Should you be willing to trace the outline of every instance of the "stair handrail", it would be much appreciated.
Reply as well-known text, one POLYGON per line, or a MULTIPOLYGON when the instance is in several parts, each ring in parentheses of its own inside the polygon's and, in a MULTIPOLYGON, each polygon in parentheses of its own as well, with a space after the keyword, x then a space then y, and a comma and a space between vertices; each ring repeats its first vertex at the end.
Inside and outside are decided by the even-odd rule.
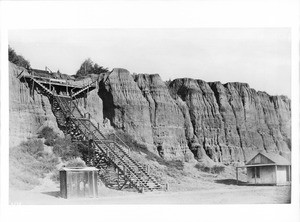
POLYGON ((32 77, 30 77, 33 81, 39 85, 44 89, 49 92, 53 97, 54 95, 54 93, 50 90, 48 89, 39 82, 39 81, 32 77))
POLYGON ((94 84, 94 83, 98 81, 98 79, 96 80, 91 82, 81 87, 83 88, 73 94, 72 92, 71 98, 76 97, 76 95, 80 94, 82 92, 87 88, 94 84))
MULTIPOLYGON (((128 155, 128 153, 126 153, 123 149, 118 146, 120 146, 116 141, 108 142, 99 140, 101 141, 101 142, 107 146, 106 142, 107 143, 112 143, 118 148, 118 152, 119 151, 123 154, 124 154, 125 157, 127 157, 127 159, 135 165, 136 168, 137 166, 138 171, 141 171, 142 172, 148 177, 153 181, 151 182, 157 183, 157 181, 154 181, 152 177, 144 170, 142 166, 141 166, 128 155)), ((89 129, 83 121, 79 120, 78 120, 85 128, 89 130, 89 129)), ((93 132, 89 132, 94 136, 92 137, 97 138, 93 132)))
MULTIPOLYGON (((41 80, 45 80, 47 82, 51 82, 51 78, 52 79, 54 78, 45 77, 37 75, 34 71, 30 76, 27 76, 30 78, 35 80, 36 81, 41 80)), ((81 89, 77 92, 73 93, 75 94, 70 97, 72 97, 76 96, 76 95, 85 90, 85 88, 92 86, 94 86, 92 85, 98 81, 98 79, 93 81, 91 81, 85 85, 81 86, 81 89)), ((68 85, 68 86, 73 85, 70 82, 66 81, 65 83, 61 83, 61 84, 68 85)), ((62 79, 60 80, 65 80, 66 79, 62 79)), ((61 79, 57 79, 59 80, 61 79)), ((73 86, 75 86, 74 84, 73 86)))
MULTIPOLYGON (((126 167, 129 171, 140 183, 143 187, 146 187, 144 179, 136 175, 136 171, 122 158, 108 145, 100 140, 98 141, 105 146, 109 151, 112 154, 126 167)), ((126 176, 126 171, 125 173, 117 163, 116 165, 116 161, 113 161, 106 152, 97 142, 94 142, 94 143, 97 147, 99 149, 104 153, 106 154, 107 158, 111 159, 112 161, 118 168, 120 170, 123 172, 124 176, 126 176)), ((84 136, 88 138, 85 131, 83 131, 73 119, 70 120, 78 127, 78 128, 84 136)), ((84 124, 81 122, 82 125, 86 127, 85 124, 84 124)), ((133 183, 130 179, 129 181, 132 183, 133 183)), ((91 133, 90 131, 89 133, 91 133)), ((139 171, 139 168, 138 169, 139 171)))
MULTIPOLYGON (((142 178, 136 175, 136 171, 127 163, 112 149, 107 144, 103 143, 102 144, 109 149, 110 153, 111 153, 115 156, 120 160, 121 160, 122 164, 125 165, 126 168, 129 169, 134 176, 143 183, 146 183, 142 178)), ((116 161, 113 161, 115 165, 119 165, 114 162, 116 161)), ((96 143, 95 143, 97 146, 99 148, 98 144, 96 143)), ((103 153, 103 150, 102 151, 103 153)), ((104 152, 105 154, 105 151, 104 152)))
MULTIPOLYGON (((106 152, 97 145, 96 145, 98 149, 106 155, 106 158, 110 159, 118 169, 119 170, 123 173, 124 177, 128 179, 127 180, 139 191, 142 192, 142 189, 130 179, 124 170, 118 165, 114 162, 110 156, 106 154, 106 152)), ((130 175, 133 175, 137 180, 139 182, 141 181, 143 183, 140 183, 144 187, 145 187, 144 182, 136 175, 130 171, 129 170, 130 175)), ((130 170, 128 167, 126 168, 130 170)), ((113 155, 115 154, 113 153, 112 153, 113 155)))
MULTIPOLYGON (((114 132, 110 133, 116 137, 114 138, 117 138, 122 144, 122 145, 126 147, 129 153, 131 150, 131 148, 118 136, 114 132)), ((77 110, 81 115, 83 118, 84 116, 81 112, 78 107, 74 102, 73 100, 71 101, 77 110)), ((97 128, 99 127, 96 127, 92 121, 90 121, 94 128, 97 129, 98 132, 104 137, 105 137, 102 132, 97 128)))
MULTIPOLYGON (((126 163, 124 159, 124 157, 130 162, 136 167, 137 171, 142 172, 144 176, 145 176, 153 182, 154 184, 159 185, 157 181, 156 181, 144 170, 142 166, 141 166, 132 159, 131 158, 123 149, 119 147, 119 144, 114 141, 109 142, 107 141, 102 141, 98 139, 94 132, 90 131, 89 127, 87 127, 85 123, 83 123, 85 122, 75 118, 76 120, 82 124, 85 128, 85 129, 89 131, 89 132, 94 138, 99 140, 103 144, 107 147, 108 147, 111 152, 112 149, 106 144, 109 143, 113 143, 115 147, 117 147, 119 152, 124 155, 124 156, 123 158, 119 157, 120 160, 124 163, 124 162, 126 163)), ((77 122, 73 120, 72 121, 86 137, 87 137, 83 130, 80 129, 79 124, 75 123, 77 122)), ((101 133, 95 126, 93 127, 95 128, 101 133)), ((101 135, 105 138, 105 137, 102 133, 101 135)), ((64 105, 65 107, 65 104, 64 105)))
MULTIPOLYGON (((131 158, 122 148, 120 148, 118 143, 115 142, 117 141, 113 141, 113 143, 124 156, 126 156, 129 161, 133 163, 138 170, 139 171, 141 172, 155 184, 158 185, 160 184, 155 180, 138 164, 133 160, 131 158)), ((94 138, 98 139, 93 132, 91 132, 90 130, 82 120, 77 119, 86 129, 90 131, 89 133, 91 133, 92 134, 94 138)), ((89 121, 98 132, 105 138, 105 137, 95 125, 89 120, 89 121)), ((80 114, 83 117, 82 113, 80 111, 75 103, 71 100, 70 100, 80 114)), ((60 105, 62 102, 63 104, 66 108, 66 104, 59 98, 59 95, 55 97, 60 101, 60 105)), ((107 142, 100 142, 103 144, 107 147, 108 147, 111 152, 113 150, 105 143, 107 142)), ((120 157, 119 157, 122 162, 126 162, 120 157)), ((73 120, 71 121, 76 125, 78 125, 73 120)), ((68 107, 67 108, 70 112, 70 107, 68 107)), ((82 130, 78 127, 83 133, 84 134, 85 134, 82 130)), ((73 115, 71 112, 69 113, 72 115, 73 115)))

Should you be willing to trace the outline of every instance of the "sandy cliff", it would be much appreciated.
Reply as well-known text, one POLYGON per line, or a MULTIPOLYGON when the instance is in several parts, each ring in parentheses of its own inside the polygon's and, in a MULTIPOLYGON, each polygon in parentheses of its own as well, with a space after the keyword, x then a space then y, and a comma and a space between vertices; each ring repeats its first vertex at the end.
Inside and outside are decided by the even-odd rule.
MULTIPOLYGON (((104 118, 108 118, 113 126, 126 132, 139 142, 144 145, 151 151, 167 159, 179 159, 187 161, 198 159, 208 158, 214 161, 227 163, 246 160, 254 151, 263 150, 289 155, 291 147, 290 137, 291 111, 290 99, 283 96, 271 96, 264 92, 258 92, 243 83, 232 83, 222 84, 218 82, 208 83, 204 81, 186 78, 174 80, 167 84, 163 81, 158 74, 143 74, 133 75, 124 69, 114 69, 113 71, 102 76, 99 85, 99 91, 95 90, 89 93, 85 104, 82 98, 80 102, 80 107, 83 112, 90 112, 96 121, 102 124, 104 118)), ((16 145, 21 141, 35 134, 42 126, 51 125, 57 132, 62 133, 58 128, 55 117, 52 112, 50 103, 47 97, 30 90, 26 83, 22 83, 16 77, 23 69, 10 63, 9 71, 10 79, 10 146, 16 145)))
POLYGON ((104 117, 109 118, 115 127, 123 129, 140 142, 148 144, 151 149, 168 159, 184 159, 189 160, 193 155, 198 159, 208 157, 214 161, 227 163, 247 160, 256 150, 264 150, 288 155, 290 151, 290 100, 283 96, 271 96, 264 92, 258 92, 243 83, 232 83, 222 84, 218 82, 208 83, 204 81, 185 78, 175 80, 167 85, 163 82, 158 74, 149 75, 145 74, 132 75, 125 69, 115 69, 100 82, 99 96, 103 99, 104 109, 104 117))
POLYGON ((9 124, 10 142, 10 146, 14 146, 25 140, 30 137, 36 136, 38 131, 45 126, 51 126, 54 130, 62 135, 62 132, 58 128, 56 121, 56 119, 51 110, 51 106, 48 98, 34 91, 32 91, 27 83, 22 83, 20 80, 16 78, 18 74, 27 72, 26 69, 22 68, 10 63, 9 66, 9 124))

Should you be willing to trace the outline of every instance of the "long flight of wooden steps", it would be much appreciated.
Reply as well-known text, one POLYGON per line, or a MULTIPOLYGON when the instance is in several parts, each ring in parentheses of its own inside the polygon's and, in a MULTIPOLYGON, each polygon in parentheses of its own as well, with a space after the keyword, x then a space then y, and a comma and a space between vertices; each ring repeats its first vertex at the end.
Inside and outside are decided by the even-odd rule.
MULTIPOLYGON (((32 88, 37 88, 39 93, 46 95, 49 99, 52 105, 52 110, 57 119, 57 123, 64 133, 70 135, 73 141, 80 142, 88 147, 91 155, 86 161, 90 165, 97 167, 102 174, 101 178, 103 179, 105 184, 109 187, 117 189, 132 188, 136 189, 139 192, 160 190, 164 190, 163 186, 157 182, 157 181, 154 177, 150 175, 146 167, 133 159, 128 151, 130 148, 116 135, 114 135, 113 139, 108 139, 101 131, 98 123, 97 127, 91 120, 90 115, 85 115, 79 110, 77 102, 78 96, 81 94, 86 93, 90 90, 95 88, 93 84, 83 85, 81 89, 78 89, 78 84, 76 87, 77 90, 75 94, 71 95, 67 92, 63 95, 57 95, 55 88, 57 83, 59 82, 59 88, 64 84, 56 80, 52 81, 51 78, 45 78, 41 79, 33 75, 20 76, 27 82, 31 84, 32 88)), ((72 87, 69 82, 65 89, 71 89, 72 87)))

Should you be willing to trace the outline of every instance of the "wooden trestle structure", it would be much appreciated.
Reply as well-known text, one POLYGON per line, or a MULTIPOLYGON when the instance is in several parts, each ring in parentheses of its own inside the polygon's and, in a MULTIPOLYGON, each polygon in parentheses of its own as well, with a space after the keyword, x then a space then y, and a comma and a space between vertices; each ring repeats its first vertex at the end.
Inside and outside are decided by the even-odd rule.
POLYGON ((157 182, 157 180, 150 175, 146 167, 134 160, 130 156, 129 147, 114 133, 112 139, 108 139, 101 131, 98 123, 97 127, 90 119, 90 115, 83 114, 78 107, 78 98, 86 97, 88 92, 97 88, 97 81, 91 82, 85 85, 80 85, 74 83, 77 81, 70 81, 59 79, 54 79, 42 77, 33 74, 29 75, 20 73, 17 77, 23 82, 27 82, 32 90, 47 96, 52 106, 52 110, 57 119, 58 125, 66 135, 70 135, 73 142, 83 144, 89 153, 84 159, 88 166, 93 166, 99 168, 99 176, 104 182, 106 186, 115 189, 134 188, 139 192, 159 190, 163 190, 163 186, 157 182), (112 172, 115 176, 111 176, 112 172))

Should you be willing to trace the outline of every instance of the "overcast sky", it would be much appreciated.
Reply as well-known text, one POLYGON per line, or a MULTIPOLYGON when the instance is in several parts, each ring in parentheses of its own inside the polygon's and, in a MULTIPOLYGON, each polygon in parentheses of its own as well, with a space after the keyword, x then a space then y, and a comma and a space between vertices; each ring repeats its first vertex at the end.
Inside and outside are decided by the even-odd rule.
POLYGON ((55 72, 59 69, 62 73, 74 74, 84 60, 89 57, 100 65, 110 68, 125 68, 131 72, 152 74, 157 73, 165 80, 186 77, 201 79, 206 81, 237 82, 246 82, 253 88, 274 95, 284 94, 290 97, 291 89, 290 85, 291 67, 291 38, 289 29, 277 28, 256 29, 252 28, 202 28, 194 29, 120 29, 44 30, 21 30, 9 32, 9 43, 16 51, 30 61, 33 68, 43 68, 47 66, 55 72))

